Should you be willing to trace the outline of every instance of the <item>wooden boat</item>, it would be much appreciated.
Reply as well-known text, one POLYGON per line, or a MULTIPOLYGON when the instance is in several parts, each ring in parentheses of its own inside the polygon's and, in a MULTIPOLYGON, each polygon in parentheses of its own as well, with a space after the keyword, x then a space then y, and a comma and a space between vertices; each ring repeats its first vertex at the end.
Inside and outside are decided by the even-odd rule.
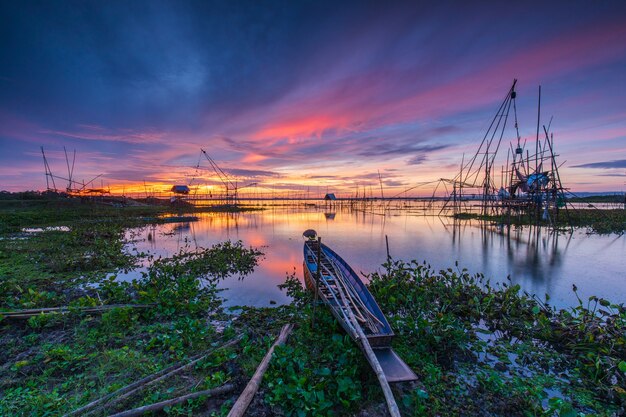
POLYGON ((330 309, 332 313, 350 337, 358 343, 361 348, 365 350, 361 334, 365 337, 368 344, 372 349, 388 381, 395 382, 417 380, 416 375, 392 349, 391 344, 394 334, 387 320, 370 292, 352 268, 335 252, 327 246, 322 244, 313 230, 306 230, 303 235, 306 239, 304 246, 304 261, 303 265, 305 282, 308 289, 317 293, 320 298, 330 309))

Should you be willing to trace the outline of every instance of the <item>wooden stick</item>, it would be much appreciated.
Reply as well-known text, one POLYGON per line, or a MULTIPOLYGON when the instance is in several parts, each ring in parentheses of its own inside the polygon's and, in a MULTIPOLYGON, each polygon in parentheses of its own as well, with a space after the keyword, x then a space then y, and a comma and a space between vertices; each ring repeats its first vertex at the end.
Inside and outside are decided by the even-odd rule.
POLYGON ((188 363, 162 375, 155 377, 135 388, 123 393, 109 403, 104 407, 109 407, 114 404, 126 399, 149 386, 156 384, 172 376, 180 373, 190 368, 217 350, 230 346, 238 342, 241 337, 234 338, 225 344, 217 348, 212 350, 206 354, 188 363))
POLYGON ((203 396, 212 396, 224 394, 234 390, 234 384, 227 384, 220 387, 209 390, 201 391, 164 401, 140 407, 111 415, 110 417, 137 417, 149 412, 159 411, 168 406, 174 405, 203 396))
POLYGON ((8 319, 22 319, 29 318, 33 316, 37 316, 42 314, 53 313, 63 314, 75 311, 83 313, 90 313, 106 311, 115 308, 148 308, 154 306, 154 304, 126 304, 124 305, 107 305, 87 307, 56 307, 48 308, 30 309, 4 312, 0 312, 0 315, 8 319))
POLYGON ((131 308, 145 308, 154 306, 155 304, 111 304, 109 305, 90 306, 76 307, 71 307, 67 306, 57 307, 40 308, 30 309, 26 309, 9 312, 0 312, 0 314, 5 315, 29 313, 49 312, 47 311, 77 310, 81 311, 86 310, 95 310, 130 307, 131 308))
POLYGON ((273 353, 276 346, 283 345, 293 328, 293 324, 286 324, 281 330, 280 334, 263 359, 254 374, 230 411, 227 417, 242 417, 245 413, 254 396, 258 390, 264 374, 268 367, 273 353))
POLYGON ((87 411, 109 400, 114 397, 118 396, 118 398, 114 399, 113 403, 117 402, 135 393, 139 390, 185 370, 189 368, 216 351, 233 345, 241 339, 241 334, 219 347, 210 350, 202 354, 196 355, 185 365, 178 363, 164 369, 158 372, 141 379, 104 396, 84 406, 62 416, 67 417, 78 414, 91 413, 93 411, 87 411))
POLYGON ((376 374, 384 394, 387 403, 388 409, 392 417, 402 417, 388 382, 385 376, 382 368, 370 345, 361 328, 357 322, 357 332, 360 337, 359 339, 365 351, 368 361, 374 370, 376 374))
POLYGON ((389 246, 388 235, 385 235, 386 245, 387 258, 387 262, 389 262, 391 257, 390 254, 389 246))

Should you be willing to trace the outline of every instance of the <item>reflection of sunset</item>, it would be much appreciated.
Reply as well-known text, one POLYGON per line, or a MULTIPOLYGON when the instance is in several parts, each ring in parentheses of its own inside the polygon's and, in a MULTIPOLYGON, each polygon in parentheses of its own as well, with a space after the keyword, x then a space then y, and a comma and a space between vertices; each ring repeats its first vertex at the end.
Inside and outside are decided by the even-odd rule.
MULTIPOLYGON (((286 275, 295 272, 298 278, 302 279, 303 244, 302 231, 314 228, 325 243, 338 252, 358 273, 380 271, 386 259, 387 239, 391 256, 395 259, 427 260, 436 270, 453 266, 456 261, 471 272, 482 272, 494 282, 504 280, 509 275, 526 290, 539 294, 550 293, 555 305, 577 302, 569 284, 574 278, 583 291, 592 291, 599 296, 626 297, 614 294, 615 288, 624 288, 612 280, 621 277, 623 253, 626 243, 622 238, 615 242, 612 237, 577 238, 574 245, 559 245, 559 239, 568 240, 557 235, 542 235, 539 243, 530 239, 529 231, 522 229, 503 234, 493 230, 483 230, 467 222, 456 222, 452 219, 402 213, 385 217, 347 209, 336 210, 333 221, 327 220, 324 208, 310 209, 296 209, 292 207, 236 214, 228 213, 201 214, 197 222, 157 225, 155 239, 136 242, 140 251, 150 251, 158 256, 171 256, 181 249, 192 250, 196 247, 209 247, 218 242, 241 240, 244 246, 258 248, 265 253, 252 274, 241 279, 237 276, 231 277, 220 283, 219 287, 230 289, 224 294, 230 304, 244 304, 267 306, 272 301, 280 303, 287 301, 286 295, 276 287, 284 281, 286 275), (605 284, 582 285, 588 278, 597 276, 600 264, 605 284), (597 262, 591 263, 586 262, 588 252, 596 253, 597 262)), ((146 229, 144 236, 152 230, 146 229)))
POLYGON ((253 232, 248 235, 247 240, 249 244, 250 245, 254 247, 260 248, 267 245, 267 241, 264 236, 261 232, 259 232, 255 233, 253 232))
MULTIPOLYGON (((288 257, 280 256, 280 252, 270 257, 267 258, 262 267, 265 271, 269 272, 269 275, 276 278, 272 280, 278 284, 283 282, 286 274, 293 272, 296 267, 296 273, 300 276, 301 272, 297 265, 301 264, 302 260, 296 257, 295 253, 290 253, 288 257)), ((278 248, 273 248, 273 252, 278 248)))

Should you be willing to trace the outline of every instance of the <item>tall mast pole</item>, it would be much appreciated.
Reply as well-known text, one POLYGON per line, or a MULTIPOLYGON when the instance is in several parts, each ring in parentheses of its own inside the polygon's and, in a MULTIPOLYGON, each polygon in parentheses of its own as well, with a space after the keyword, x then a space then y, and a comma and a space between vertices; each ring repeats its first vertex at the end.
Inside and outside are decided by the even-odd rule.
POLYGON ((46 159, 44 151, 43 146, 40 147, 42 153, 44 165, 44 169, 46 181, 46 190, 49 190, 49 182, 47 164, 46 159))
POLYGON ((538 165, 539 143, 539 139, 540 119, 541 97, 541 85, 539 86, 538 105, 537 127, 536 134, 536 141, 535 162, 535 174, 539 166, 538 165))
MULTIPOLYGON (((539 86, 538 103, 537 130, 536 137, 535 163, 535 176, 539 175, 538 170, 539 143, 540 114, 541 102, 541 85, 539 86)), ((539 181, 538 183, 539 178, 537 177, 536 180, 537 182, 535 186, 536 190, 534 194, 535 200, 534 205, 535 203, 536 220, 538 221, 540 214, 541 208, 539 204, 541 200, 540 199, 540 195, 536 192, 540 192, 539 187, 539 181)))

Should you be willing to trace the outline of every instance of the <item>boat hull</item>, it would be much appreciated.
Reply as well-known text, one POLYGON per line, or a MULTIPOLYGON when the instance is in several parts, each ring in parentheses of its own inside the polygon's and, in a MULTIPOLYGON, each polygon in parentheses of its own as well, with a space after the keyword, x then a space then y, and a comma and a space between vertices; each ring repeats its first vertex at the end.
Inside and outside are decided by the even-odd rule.
MULTIPOLYGON (((372 348, 376 348, 389 347, 395 335, 391 331, 386 334, 368 335, 366 336, 372 348)), ((304 276, 306 288, 312 292, 316 292, 315 278, 304 262, 303 268, 304 270, 304 276)), ((331 312, 345 331, 354 339, 357 339, 354 331, 337 312, 336 310, 331 308, 331 312)), ((330 302, 325 295, 318 292, 318 294, 324 303, 328 304, 330 302)))
POLYGON ((320 250, 321 259, 325 256, 333 261, 339 269, 344 278, 350 281, 362 303, 377 319, 380 324, 379 331, 365 335, 383 371, 388 382, 395 382, 412 381, 417 379, 416 375, 391 347, 391 343, 395 335, 372 295, 351 267, 337 254, 325 245, 319 243, 315 240, 308 240, 304 246, 304 256, 303 269, 305 285, 311 291, 316 292, 322 301, 329 307, 331 312, 343 328, 358 345, 363 350, 363 345, 359 341, 356 329, 351 326, 346 319, 345 314, 341 314, 341 303, 337 296, 324 289, 325 285, 324 280, 329 281, 337 278, 327 273, 317 274, 317 251, 320 250))

